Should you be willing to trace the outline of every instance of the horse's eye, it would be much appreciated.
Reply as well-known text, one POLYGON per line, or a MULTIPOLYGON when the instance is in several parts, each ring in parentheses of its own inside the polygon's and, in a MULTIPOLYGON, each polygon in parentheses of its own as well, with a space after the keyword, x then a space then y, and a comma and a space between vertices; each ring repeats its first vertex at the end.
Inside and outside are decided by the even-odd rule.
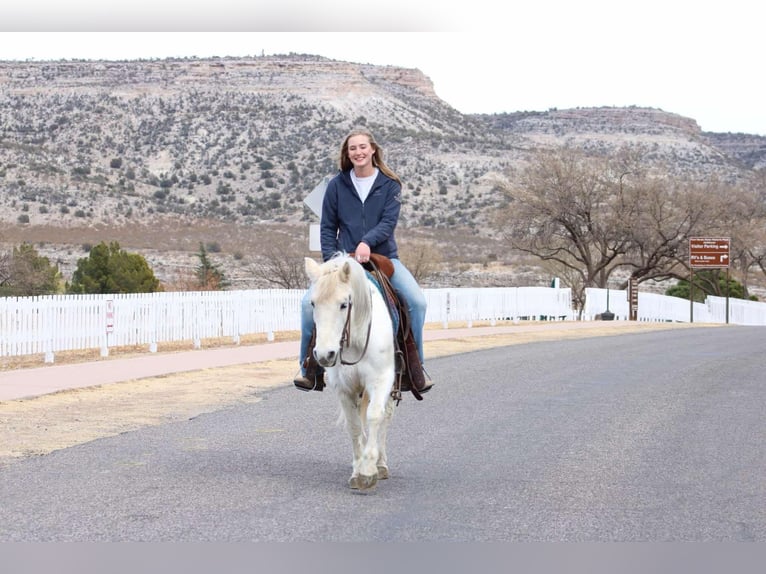
POLYGON ((343 302, 342 304, 341 302, 340 309, 342 310, 346 310, 348 308, 348 304, 347 302, 343 302))
POLYGON ((310 304, 312 307, 312 309, 315 305, 313 301, 311 301, 310 304))

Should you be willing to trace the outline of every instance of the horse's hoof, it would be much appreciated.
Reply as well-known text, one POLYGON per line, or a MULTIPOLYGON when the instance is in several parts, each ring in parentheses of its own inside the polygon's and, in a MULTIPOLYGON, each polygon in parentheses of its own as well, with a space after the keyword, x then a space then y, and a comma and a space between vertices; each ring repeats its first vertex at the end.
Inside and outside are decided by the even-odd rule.
POLYGON ((378 480, 384 480, 389 478, 389 471, 387 467, 383 466, 378 466, 377 469, 378 477, 377 475, 378 480))
POLYGON ((367 490, 375 486, 378 479, 378 474, 371 476, 359 475, 350 477, 348 484, 351 489, 358 490, 367 490))

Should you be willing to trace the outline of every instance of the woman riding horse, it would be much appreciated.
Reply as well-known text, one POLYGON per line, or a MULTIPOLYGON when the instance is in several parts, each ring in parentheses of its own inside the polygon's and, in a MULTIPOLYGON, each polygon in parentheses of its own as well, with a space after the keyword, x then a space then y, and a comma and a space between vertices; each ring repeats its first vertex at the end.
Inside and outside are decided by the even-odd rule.
MULTIPOLYGON (((338 252, 354 253, 357 261, 364 264, 369 261, 371 253, 380 254, 390 259, 394 270, 390 282, 399 298, 405 302, 409 313, 410 325, 421 366, 424 362, 422 335, 426 311, 426 300, 414 277, 398 257, 398 249, 394 234, 401 208, 401 180, 385 163, 382 149, 368 130, 355 128, 344 140, 341 146, 339 161, 340 171, 328 184, 323 201, 320 229, 320 238, 323 261, 327 261, 338 252)), ((309 354, 313 329, 313 315, 308 291, 302 301, 301 311, 302 327, 300 350, 301 373, 294 380, 295 386, 303 390, 321 390, 323 384, 321 380, 307 378, 306 362, 313 359, 309 354)), ((433 383, 429 380, 420 392, 428 391, 433 383)))

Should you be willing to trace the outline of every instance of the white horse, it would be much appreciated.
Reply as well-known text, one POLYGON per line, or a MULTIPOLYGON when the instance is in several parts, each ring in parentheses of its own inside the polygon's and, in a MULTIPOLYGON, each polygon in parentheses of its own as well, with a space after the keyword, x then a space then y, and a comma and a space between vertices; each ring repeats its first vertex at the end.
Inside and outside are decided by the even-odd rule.
POLYGON ((376 285, 369 279, 363 267, 352 258, 342 252, 321 265, 309 257, 305 259, 306 272, 311 281, 311 301, 316 331, 314 354, 318 364, 324 368, 326 385, 337 393, 341 407, 341 420, 350 434, 353 448, 353 461, 352 474, 348 484, 353 489, 365 490, 373 487, 379 479, 386 479, 389 475, 386 452, 387 428, 393 415, 394 405, 392 394, 395 376, 395 356, 392 321, 386 303, 376 285))

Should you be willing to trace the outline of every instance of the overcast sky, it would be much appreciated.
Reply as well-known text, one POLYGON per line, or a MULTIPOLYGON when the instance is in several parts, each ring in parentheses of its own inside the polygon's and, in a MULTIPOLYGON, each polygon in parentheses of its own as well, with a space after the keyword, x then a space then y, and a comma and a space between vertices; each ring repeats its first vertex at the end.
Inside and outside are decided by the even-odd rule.
POLYGON ((333 0, 220 0, 205 6, 182 0, 69 0, 24 0, 0 6, 0 60, 113 59, 266 55, 293 52, 319 55, 345 61, 418 68, 432 80, 438 96, 463 113, 492 113, 602 106, 636 106, 657 108, 697 120, 702 130, 766 135, 764 23, 766 19, 766 3, 749 0, 729 0, 715 3, 680 0, 644 0, 640 2, 613 0, 461 0, 395 0, 356 2, 333 0))

